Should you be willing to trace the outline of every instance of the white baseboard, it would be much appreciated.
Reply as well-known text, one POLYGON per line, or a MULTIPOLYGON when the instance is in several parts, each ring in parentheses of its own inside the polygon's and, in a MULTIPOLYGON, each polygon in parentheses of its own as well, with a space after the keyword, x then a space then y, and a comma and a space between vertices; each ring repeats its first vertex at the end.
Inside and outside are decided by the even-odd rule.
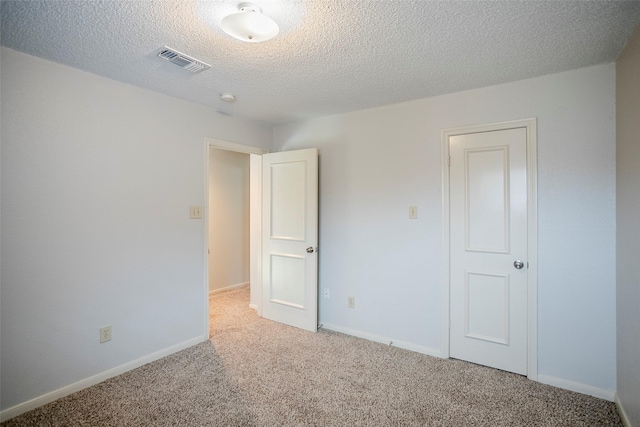
POLYGON ((588 395, 613 402, 615 395, 615 391, 611 390, 603 389, 584 384, 549 376, 538 374, 538 382, 576 392, 588 395))
POLYGON ((256 304, 249 304, 249 308, 257 311, 258 307, 258 305, 256 304))
POLYGON ((320 326, 325 329, 346 334, 365 339, 370 341, 377 342, 389 345, 391 343, 392 346, 420 353, 436 357, 441 357, 441 350, 418 345, 416 344, 391 338, 365 332, 331 324, 324 323, 320 326))
POLYGON ((617 393, 615 393, 614 401, 616 405, 617 410, 619 414, 623 424, 626 427, 633 427, 625 410, 623 406, 621 401, 620 401, 617 393))
POLYGON ((219 293, 235 289, 237 289, 251 285, 250 284, 250 282, 245 282, 237 284, 236 284, 222 288, 217 289, 209 291, 209 296, 219 293))
POLYGON ((69 385, 6 409, 0 412, 0 422, 3 422, 28 411, 32 410, 73 393, 89 387, 116 376, 162 358, 195 345, 208 340, 205 336, 199 336, 156 352, 116 367, 69 385))

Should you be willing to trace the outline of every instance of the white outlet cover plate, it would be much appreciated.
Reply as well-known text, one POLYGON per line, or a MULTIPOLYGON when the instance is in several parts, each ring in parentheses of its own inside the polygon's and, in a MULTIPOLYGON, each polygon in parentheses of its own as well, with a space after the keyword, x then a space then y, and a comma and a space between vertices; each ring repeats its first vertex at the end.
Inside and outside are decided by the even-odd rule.
POLYGON ((107 327, 100 328, 100 343, 104 343, 110 341, 112 332, 111 331, 111 326, 105 326, 107 327))
POLYGON ((409 218, 412 219, 417 219, 418 211, 417 213, 418 209, 417 206, 410 206, 409 209, 409 218))

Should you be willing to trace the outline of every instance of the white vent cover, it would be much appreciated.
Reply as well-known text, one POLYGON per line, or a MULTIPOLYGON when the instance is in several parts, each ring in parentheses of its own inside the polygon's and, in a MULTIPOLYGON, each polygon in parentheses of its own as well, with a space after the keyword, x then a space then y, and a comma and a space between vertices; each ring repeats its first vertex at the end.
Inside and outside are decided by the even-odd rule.
POLYGON ((209 69, 210 65, 182 53, 174 49, 165 46, 159 50, 157 56, 164 59, 189 71, 196 73, 209 69))

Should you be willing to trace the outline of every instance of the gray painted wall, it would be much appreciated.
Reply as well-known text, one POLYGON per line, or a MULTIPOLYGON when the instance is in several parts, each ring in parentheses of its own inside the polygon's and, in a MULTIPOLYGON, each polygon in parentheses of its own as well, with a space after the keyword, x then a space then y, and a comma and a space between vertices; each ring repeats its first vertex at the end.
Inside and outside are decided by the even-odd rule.
POLYGON ((272 141, 272 128, 218 114, 214 109, 186 102, 3 48, 1 62, 2 159, 2 186, 1 369, 1 406, 2 410, 156 353, 207 338, 205 332, 204 221, 189 219, 189 205, 204 205, 205 137, 210 137, 269 149, 272 141), (112 325, 112 341, 100 345, 98 331, 104 325, 112 325))
POLYGON ((635 31, 616 64, 617 138, 617 334, 617 358, 618 398, 632 426, 640 426, 640 25, 635 31))
POLYGON ((319 316, 322 324, 348 332, 438 355, 441 346, 442 236, 442 212, 441 129, 537 117, 538 121, 538 238, 539 245, 538 286, 538 367, 541 381, 612 399, 616 388, 615 289, 615 64, 607 64, 543 77, 276 127, 274 131, 274 149, 278 151, 309 147, 320 148, 320 288, 330 288, 331 299, 320 298, 319 316), (418 220, 408 220, 408 206, 418 205, 418 220), (346 308, 349 295, 356 297, 356 309, 346 308))

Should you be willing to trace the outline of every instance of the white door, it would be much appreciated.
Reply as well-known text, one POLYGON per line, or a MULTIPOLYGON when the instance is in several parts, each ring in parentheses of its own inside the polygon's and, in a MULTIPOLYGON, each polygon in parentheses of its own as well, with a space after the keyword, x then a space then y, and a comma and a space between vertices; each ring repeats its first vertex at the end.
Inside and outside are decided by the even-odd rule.
POLYGON ((263 270, 262 314, 265 318, 311 331, 317 331, 317 282, 318 202, 318 156, 317 149, 300 150, 267 154, 263 155, 263 254, 262 258, 263 270))
POLYGON ((449 140, 450 164, 450 353, 452 357, 520 374, 527 374, 527 157, 527 128, 519 128, 451 136, 449 140))

